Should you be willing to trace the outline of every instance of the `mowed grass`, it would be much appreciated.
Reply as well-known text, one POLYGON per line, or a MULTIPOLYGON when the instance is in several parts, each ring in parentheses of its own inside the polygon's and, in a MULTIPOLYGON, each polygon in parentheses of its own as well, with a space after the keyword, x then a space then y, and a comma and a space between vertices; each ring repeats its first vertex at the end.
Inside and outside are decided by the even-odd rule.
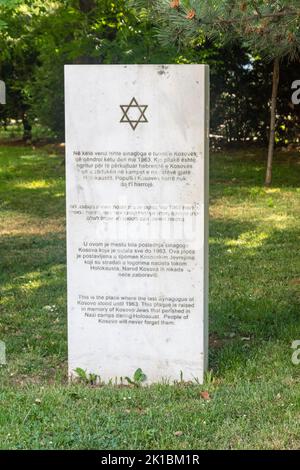
POLYGON ((66 378, 67 349, 66 344, 66 277, 64 173, 62 157, 40 148, 0 146, 0 230, 1 256, 0 339, 5 341, 7 349, 7 365, 0 368, 0 449, 201 449, 222 448, 294 449, 300 447, 300 366, 292 363, 292 342, 300 338, 300 188, 300 158, 295 154, 278 154, 275 159, 273 187, 267 189, 263 187, 265 152, 248 150, 213 154, 211 158, 210 217, 210 370, 204 385, 178 383, 174 385, 159 385, 141 388, 92 387, 79 384, 68 385, 66 378), (201 398, 202 391, 208 391, 210 399, 201 398))

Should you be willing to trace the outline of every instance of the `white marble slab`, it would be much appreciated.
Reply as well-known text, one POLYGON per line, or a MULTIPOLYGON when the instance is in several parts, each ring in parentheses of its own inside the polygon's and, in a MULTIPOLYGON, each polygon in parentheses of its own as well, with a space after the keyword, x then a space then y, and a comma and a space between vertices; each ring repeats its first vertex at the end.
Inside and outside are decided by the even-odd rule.
POLYGON ((118 380, 126 376, 132 377, 136 369, 141 368, 147 376, 147 383, 185 379, 202 381, 207 362, 207 329, 208 257, 207 253, 208 149, 208 67, 203 65, 76 65, 65 67, 66 139, 68 296, 69 370, 70 377, 78 367, 101 376, 102 380, 118 380))

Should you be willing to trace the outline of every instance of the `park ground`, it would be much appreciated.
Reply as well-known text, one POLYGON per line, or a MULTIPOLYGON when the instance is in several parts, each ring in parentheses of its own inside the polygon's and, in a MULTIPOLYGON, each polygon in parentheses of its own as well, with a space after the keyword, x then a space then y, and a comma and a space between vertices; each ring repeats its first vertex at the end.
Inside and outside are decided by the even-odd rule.
POLYGON ((2 145, 0 151, 0 338, 7 346, 7 365, 0 368, 0 449, 248 449, 295 449, 300 447, 300 366, 292 363, 292 342, 300 338, 300 185, 300 159, 298 154, 276 153, 273 186, 264 188, 265 150, 224 151, 212 154, 210 165, 210 363, 204 386, 181 382, 140 388, 107 386, 97 387, 81 383, 68 385, 67 380, 65 207, 65 187, 63 157, 59 150, 51 146, 36 148, 30 146, 2 145))

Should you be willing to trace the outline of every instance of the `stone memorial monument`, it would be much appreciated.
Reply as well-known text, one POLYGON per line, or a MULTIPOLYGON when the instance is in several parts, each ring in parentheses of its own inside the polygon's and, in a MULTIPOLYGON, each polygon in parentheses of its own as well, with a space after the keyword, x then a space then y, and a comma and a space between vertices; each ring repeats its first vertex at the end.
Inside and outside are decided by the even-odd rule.
POLYGON ((127 376, 131 377, 139 367, 147 375, 147 383, 180 380, 202 380, 207 363, 208 319, 207 305, 208 293, 208 141, 209 129, 208 66, 202 65, 67 65, 65 69, 66 137, 68 308, 69 376, 74 376, 76 367, 98 375, 104 380, 120 381, 127 376))

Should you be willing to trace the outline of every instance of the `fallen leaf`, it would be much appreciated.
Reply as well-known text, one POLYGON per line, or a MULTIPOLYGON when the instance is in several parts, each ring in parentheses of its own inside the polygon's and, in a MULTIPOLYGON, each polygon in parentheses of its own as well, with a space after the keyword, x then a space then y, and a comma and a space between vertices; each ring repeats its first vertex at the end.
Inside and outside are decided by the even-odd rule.
POLYGON ((203 398, 205 400, 210 400, 211 398, 208 391, 202 391, 200 394, 201 398, 203 398))
POLYGON ((293 285, 299 285, 300 283, 300 278, 296 278, 289 281, 289 283, 293 285))
POLYGON ((136 410, 136 412, 140 414, 144 414, 145 412, 145 410, 143 408, 139 407, 137 407, 136 410))

